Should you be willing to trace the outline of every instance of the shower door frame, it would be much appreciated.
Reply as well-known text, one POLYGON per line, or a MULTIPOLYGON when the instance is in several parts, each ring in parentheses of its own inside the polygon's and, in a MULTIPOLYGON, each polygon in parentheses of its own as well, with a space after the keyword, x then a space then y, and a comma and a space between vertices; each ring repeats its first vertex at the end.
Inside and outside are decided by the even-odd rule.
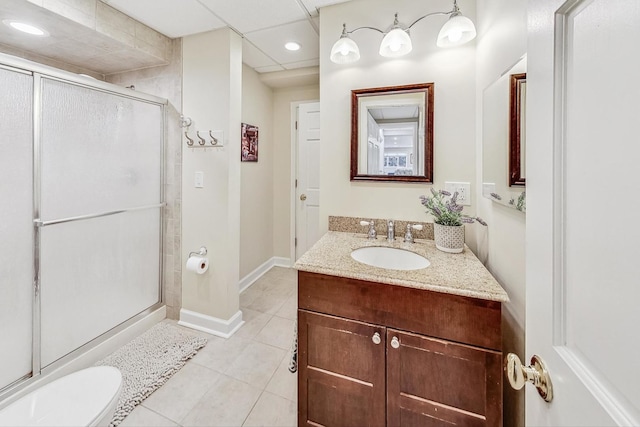
POLYGON ((57 69, 20 58, 0 53, 0 68, 11 71, 29 75, 33 77, 32 122, 33 134, 32 138, 33 208, 33 238, 32 329, 32 372, 12 383, 0 389, 0 402, 18 392, 43 376, 49 374, 80 355, 106 341, 149 315, 164 305, 163 281, 164 263, 164 254, 165 186, 165 175, 167 128, 167 100, 152 95, 141 93, 109 83, 57 69), (159 106, 161 110, 160 181, 160 203, 151 205, 116 210, 72 217, 51 221, 42 221, 40 217, 41 204, 42 92, 42 78, 62 82, 159 106), (159 267, 158 302, 112 328, 44 367, 41 366, 41 316, 40 267, 40 231, 42 227, 65 222, 72 222, 152 208, 159 208, 159 267))

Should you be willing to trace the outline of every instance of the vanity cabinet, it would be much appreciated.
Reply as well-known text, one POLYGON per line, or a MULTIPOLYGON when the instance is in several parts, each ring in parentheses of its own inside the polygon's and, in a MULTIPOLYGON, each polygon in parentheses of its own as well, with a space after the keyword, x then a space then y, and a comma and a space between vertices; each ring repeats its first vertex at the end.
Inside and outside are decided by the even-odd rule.
POLYGON ((491 427, 502 426, 501 302, 497 302, 412 288, 300 271, 298 275, 298 369, 298 426, 448 426, 491 427))

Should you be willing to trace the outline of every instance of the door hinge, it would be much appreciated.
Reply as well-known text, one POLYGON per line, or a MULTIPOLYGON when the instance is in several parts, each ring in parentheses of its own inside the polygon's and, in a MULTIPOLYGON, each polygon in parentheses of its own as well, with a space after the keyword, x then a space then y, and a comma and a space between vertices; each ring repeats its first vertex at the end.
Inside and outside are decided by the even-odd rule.
POLYGON ((297 131, 298 127, 298 121, 296 121, 295 124, 295 128, 297 131))
POLYGON ((295 188, 298 188, 298 181, 299 180, 295 179, 295 188))
POLYGON ((298 237, 294 238, 294 246, 297 246, 297 238, 298 237))

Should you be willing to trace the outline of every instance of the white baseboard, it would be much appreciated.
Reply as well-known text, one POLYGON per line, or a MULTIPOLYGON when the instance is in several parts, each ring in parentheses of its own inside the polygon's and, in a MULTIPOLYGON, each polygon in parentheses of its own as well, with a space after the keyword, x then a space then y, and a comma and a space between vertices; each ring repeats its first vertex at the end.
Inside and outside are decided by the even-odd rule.
POLYGON ((265 262, 239 281, 239 291, 240 293, 247 289, 251 285, 274 266, 291 268, 291 262, 290 258, 280 257, 273 257, 265 262))
POLYGON ((206 315, 182 308, 180 311, 180 319, 177 324, 224 338, 229 338, 245 323, 242 319, 242 313, 239 309, 230 319, 226 320, 206 315))

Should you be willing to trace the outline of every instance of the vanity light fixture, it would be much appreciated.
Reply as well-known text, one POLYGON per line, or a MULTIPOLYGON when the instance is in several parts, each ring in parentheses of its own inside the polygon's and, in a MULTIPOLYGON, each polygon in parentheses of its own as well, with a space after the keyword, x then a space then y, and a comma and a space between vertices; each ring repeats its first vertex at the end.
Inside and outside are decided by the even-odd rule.
POLYGON ((365 26, 348 31, 345 23, 339 40, 333 45, 330 55, 331 62, 342 64, 356 62, 360 57, 359 48, 349 35, 361 29, 370 29, 385 35, 380 45, 379 54, 384 57, 401 57, 412 51, 412 44, 409 31, 416 23, 429 16, 442 15, 448 15, 449 19, 442 27, 438 35, 436 43, 437 47, 452 47, 462 45, 476 38, 476 30, 472 21, 461 13, 456 0, 453 0, 453 10, 446 12, 438 12, 430 13, 420 17, 404 28, 399 22, 397 12, 391 27, 386 32, 375 27, 365 26))
POLYGON ((6 25, 16 30, 32 35, 44 37, 48 37, 49 33, 42 29, 33 25, 24 22, 8 19, 1 21, 6 25))

